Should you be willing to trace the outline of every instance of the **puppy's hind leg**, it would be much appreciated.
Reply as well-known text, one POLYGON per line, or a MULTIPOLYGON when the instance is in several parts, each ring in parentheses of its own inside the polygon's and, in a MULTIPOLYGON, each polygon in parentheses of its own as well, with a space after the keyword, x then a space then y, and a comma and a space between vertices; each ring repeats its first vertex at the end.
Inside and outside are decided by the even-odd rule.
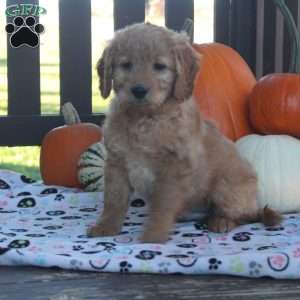
POLYGON ((214 232, 229 232, 237 226, 241 224, 244 224, 258 216, 258 209, 256 200, 257 188, 256 178, 249 178, 249 180, 239 184, 229 182, 225 180, 220 180, 211 196, 211 213, 208 219, 208 229, 214 232))
POLYGON ((96 225, 88 229, 88 236, 92 237, 103 236, 109 236, 118 234, 121 231, 123 222, 126 216, 128 208, 128 201, 129 197, 130 189, 127 172, 120 162, 116 163, 111 163, 108 158, 105 164, 105 180, 104 203, 104 209, 101 216, 98 221, 96 225))

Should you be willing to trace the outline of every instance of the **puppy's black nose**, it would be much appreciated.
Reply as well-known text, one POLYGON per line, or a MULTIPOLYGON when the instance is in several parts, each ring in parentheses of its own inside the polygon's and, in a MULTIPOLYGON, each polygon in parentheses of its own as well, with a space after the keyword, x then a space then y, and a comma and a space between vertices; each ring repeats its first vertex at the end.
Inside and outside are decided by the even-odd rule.
POLYGON ((138 85, 140 84, 133 86, 131 89, 132 94, 138 99, 143 99, 147 93, 148 92, 148 88, 147 90, 143 85, 138 85))

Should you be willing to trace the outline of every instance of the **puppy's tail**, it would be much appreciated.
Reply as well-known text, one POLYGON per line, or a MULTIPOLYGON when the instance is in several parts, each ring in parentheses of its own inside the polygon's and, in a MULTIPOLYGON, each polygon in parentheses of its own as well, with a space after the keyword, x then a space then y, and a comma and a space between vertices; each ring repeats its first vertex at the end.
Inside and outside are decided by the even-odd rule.
POLYGON ((257 221, 259 221, 263 223, 264 225, 269 226, 273 226, 277 225, 281 223, 283 219, 282 215, 276 211, 270 208, 266 205, 266 206, 258 211, 257 221))

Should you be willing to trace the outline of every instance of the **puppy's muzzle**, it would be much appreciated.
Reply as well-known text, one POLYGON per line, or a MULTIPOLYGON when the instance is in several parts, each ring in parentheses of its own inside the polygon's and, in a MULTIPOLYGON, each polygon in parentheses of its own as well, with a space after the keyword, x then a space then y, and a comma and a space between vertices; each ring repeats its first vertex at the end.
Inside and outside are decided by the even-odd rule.
POLYGON ((148 88, 147 90, 143 85, 139 84, 137 84, 130 88, 131 92, 137 100, 143 100, 148 92, 148 88))

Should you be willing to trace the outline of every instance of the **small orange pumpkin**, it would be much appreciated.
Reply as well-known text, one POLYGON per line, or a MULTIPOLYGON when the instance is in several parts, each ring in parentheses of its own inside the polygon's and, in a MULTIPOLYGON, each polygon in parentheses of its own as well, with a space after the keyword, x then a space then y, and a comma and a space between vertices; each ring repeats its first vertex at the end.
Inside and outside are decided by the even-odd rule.
POLYGON ((45 184, 52 185, 57 185, 69 187, 80 187, 80 184, 78 180, 77 169, 78 161, 81 154, 92 144, 101 140, 102 136, 101 128, 95 124, 91 123, 81 123, 77 112, 71 103, 65 103, 62 108, 62 112, 65 120, 65 125, 53 129, 48 133, 46 134, 42 142, 40 156, 40 168, 41 176, 45 184))
POLYGON ((275 5, 279 8, 283 15, 287 25, 289 34, 293 44, 290 67, 290 73, 276 73, 267 75, 258 81, 249 97, 250 119, 253 126, 259 133, 270 134, 287 134, 300 137, 300 36, 293 18, 288 8, 283 0, 274 0, 275 5))
POLYGON ((225 136, 234 141, 245 135, 253 133, 253 130, 250 124, 248 108, 248 96, 256 83, 255 77, 247 64, 244 60, 234 49, 219 43, 212 43, 208 44, 194 44, 193 48, 202 55, 201 66, 194 85, 194 97, 202 114, 205 118, 213 120, 225 136))

